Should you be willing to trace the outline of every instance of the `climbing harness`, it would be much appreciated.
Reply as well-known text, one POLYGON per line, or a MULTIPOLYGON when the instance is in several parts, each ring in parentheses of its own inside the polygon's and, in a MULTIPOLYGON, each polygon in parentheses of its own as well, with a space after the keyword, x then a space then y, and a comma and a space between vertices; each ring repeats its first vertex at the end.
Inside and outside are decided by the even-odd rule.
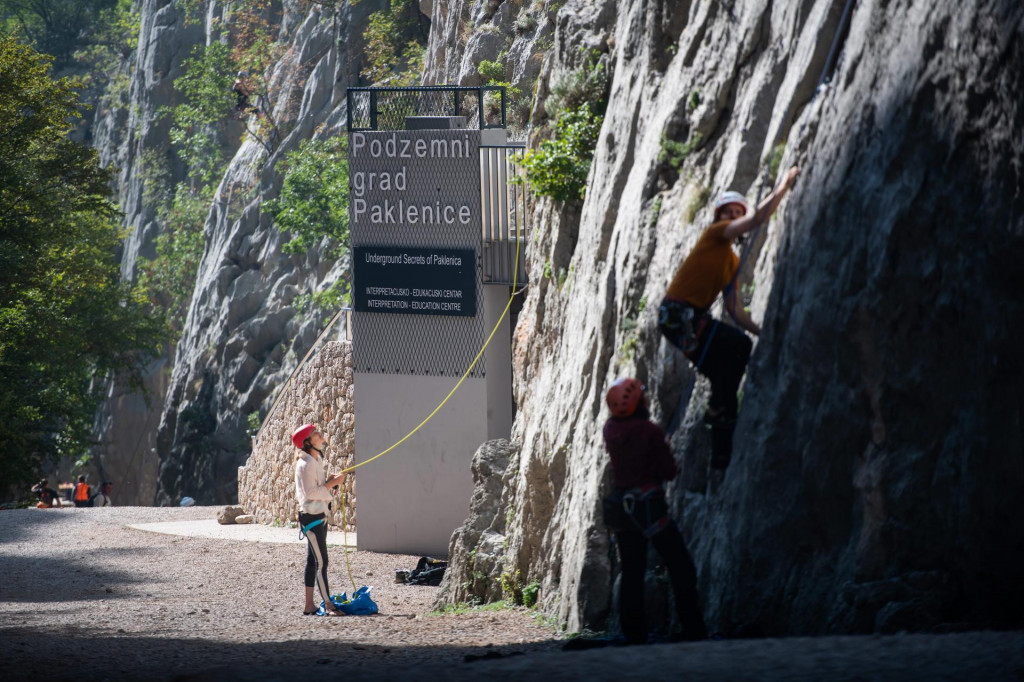
POLYGON ((642 533, 645 538, 650 539, 662 531, 669 524, 668 508, 663 489, 660 485, 649 485, 626 489, 616 489, 602 501, 603 520, 607 528, 617 533, 633 526, 642 533))
POLYGON ((661 486, 651 486, 646 488, 627 490, 622 499, 622 505, 627 517, 641 532, 648 540, 663 530, 669 522, 667 504, 661 486))
POLYGON ((325 518, 321 518, 312 522, 307 525, 300 528, 299 534, 300 540, 306 539, 309 531, 314 528, 320 525, 325 523, 325 518))
POLYGON ((658 321, 659 327, 672 331, 676 336, 680 348, 684 354, 689 355, 697 349, 698 339, 706 321, 703 311, 699 311, 692 306, 680 301, 668 301, 659 306, 659 316, 658 321))
MULTIPOLYGON (((847 0, 838 26, 833 38, 826 61, 813 94, 807 105, 811 105, 821 91, 831 69, 838 47, 839 40, 844 31, 851 12, 854 0, 847 0)), ((743 249, 738 266, 730 282, 722 291, 724 312, 733 313, 732 302, 732 293, 740 274, 756 243, 756 238, 767 219, 762 219, 750 233, 750 237, 743 249)), ((696 376, 704 360, 721 320, 714 317, 712 326, 700 356, 691 375, 687 389, 681 395, 690 396, 696 381, 696 376)), ((667 430, 670 436, 677 429, 688 400, 682 397, 667 430)), ((784 126, 794 101, 790 99, 781 119, 770 149, 775 149, 781 138, 784 126)), ((755 215, 764 193, 767 177, 763 174, 754 205, 755 215)), ((801 125, 800 135, 807 121, 801 125)), ((822 18, 822 27, 827 16, 822 18)))

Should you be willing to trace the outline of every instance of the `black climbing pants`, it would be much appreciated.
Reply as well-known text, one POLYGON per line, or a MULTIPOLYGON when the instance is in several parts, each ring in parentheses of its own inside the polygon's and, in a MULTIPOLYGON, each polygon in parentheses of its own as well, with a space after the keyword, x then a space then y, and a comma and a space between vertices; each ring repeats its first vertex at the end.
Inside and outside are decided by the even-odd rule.
MULTIPOLYGON (((663 530, 650 539, 669 572, 677 616, 683 638, 689 640, 701 640, 708 636, 698 601, 695 567, 681 535, 671 520, 663 530)), ((629 643, 644 643, 647 637, 646 618, 644 603, 644 582, 647 560, 647 540, 638 528, 629 526, 615 533, 619 549, 621 565, 620 600, 620 619, 623 633, 629 643)))
MULTIPOLYGON (((752 341, 742 331, 702 313, 694 321, 697 337, 696 348, 686 354, 698 371, 709 379, 711 384, 711 395, 709 403, 711 410, 728 419, 734 419, 738 411, 737 391, 744 374, 752 349, 752 341)), ((663 323, 659 328, 668 341, 685 352, 678 328, 663 323)))
MULTIPOLYGON (((327 526, 326 521, 306 531, 307 547, 307 558, 304 576, 304 586, 309 587, 317 586, 325 603, 329 604, 330 598, 327 576, 328 561, 327 546, 327 526)), ((300 512, 298 518, 301 529, 305 527, 319 519, 325 518, 324 514, 311 515, 300 512)))

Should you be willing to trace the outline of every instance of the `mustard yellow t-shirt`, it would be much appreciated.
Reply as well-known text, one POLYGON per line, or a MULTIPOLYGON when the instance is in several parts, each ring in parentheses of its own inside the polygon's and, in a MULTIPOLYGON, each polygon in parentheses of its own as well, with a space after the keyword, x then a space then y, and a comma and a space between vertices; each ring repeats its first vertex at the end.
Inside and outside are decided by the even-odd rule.
POLYGON ((723 220, 713 224, 703 232, 694 247, 675 274, 666 292, 667 297, 686 302, 698 308, 709 308, 718 295, 731 281, 739 266, 739 258, 733 250, 729 239, 722 236, 730 221, 723 220))

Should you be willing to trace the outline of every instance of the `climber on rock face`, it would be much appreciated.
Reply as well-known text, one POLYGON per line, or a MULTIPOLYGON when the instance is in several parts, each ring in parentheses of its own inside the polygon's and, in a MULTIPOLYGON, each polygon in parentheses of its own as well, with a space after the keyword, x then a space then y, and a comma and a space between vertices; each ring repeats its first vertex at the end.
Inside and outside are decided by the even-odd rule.
POLYGON ((751 213, 744 195, 731 191, 723 193, 716 202, 713 223, 701 235, 693 248, 676 272, 659 307, 659 327, 663 335, 693 362, 697 371, 711 381, 711 397, 704 419, 712 429, 713 447, 712 468, 724 469, 728 465, 731 449, 732 433, 738 410, 737 392, 752 349, 752 342, 742 331, 712 318, 709 310, 721 292, 724 298, 725 309, 741 328, 755 335, 760 334, 760 328, 742 306, 737 279, 740 260, 733 248, 736 241, 768 220, 793 185, 800 171, 799 167, 792 167, 785 174, 779 186, 751 213))
POLYGON ((252 90, 248 82, 249 75, 247 71, 243 70, 237 73, 236 79, 232 86, 232 92, 234 92, 236 97, 236 110, 240 116, 245 116, 254 112, 260 114, 259 108, 251 104, 252 90))
POLYGON ((604 425, 603 436, 611 467, 613 492, 603 503, 605 524, 615 533, 621 562, 620 592, 619 597, 621 627, 628 643, 637 644, 647 641, 644 586, 649 541, 659 553, 668 571, 671 581, 680 633, 675 639, 698 640, 706 638, 707 634, 698 599, 695 566, 678 529, 669 513, 662 484, 676 477, 677 468, 663 430, 650 420, 642 384, 634 378, 622 378, 612 384, 605 395, 611 416, 604 425))

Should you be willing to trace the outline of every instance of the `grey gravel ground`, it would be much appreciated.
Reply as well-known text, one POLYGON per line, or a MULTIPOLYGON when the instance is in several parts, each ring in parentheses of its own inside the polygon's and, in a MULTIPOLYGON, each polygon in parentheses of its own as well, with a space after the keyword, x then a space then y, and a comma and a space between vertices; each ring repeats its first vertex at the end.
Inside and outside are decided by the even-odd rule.
MULTIPOLYGON (((906 680, 1024 680, 1024 632, 988 632, 880 637, 838 637, 744 640, 563 652, 557 636, 525 610, 478 611, 440 616, 429 615, 436 588, 393 584, 393 569, 413 567, 417 557, 355 552, 350 555, 356 583, 372 585, 381 615, 332 619, 301 616, 303 549, 302 545, 163 535, 126 528, 131 524, 211 519, 216 508, 116 508, 0 511, 0 679, 234 680, 240 682, 328 676, 349 679, 567 679, 906 680), (494 656, 466 663, 466 657, 494 656)), ((340 545, 330 549, 332 590, 350 590, 340 545)))

